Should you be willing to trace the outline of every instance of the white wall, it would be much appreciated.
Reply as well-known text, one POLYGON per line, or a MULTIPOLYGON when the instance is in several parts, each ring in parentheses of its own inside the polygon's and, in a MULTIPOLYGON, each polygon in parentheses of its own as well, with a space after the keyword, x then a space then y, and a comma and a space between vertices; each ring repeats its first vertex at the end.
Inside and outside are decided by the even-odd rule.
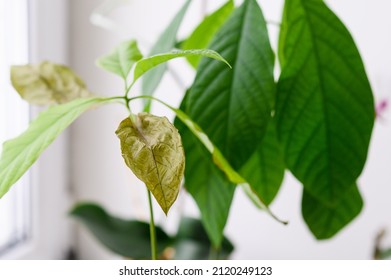
MULTIPOLYGON (((391 174, 387 169, 391 164, 391 139, 390 126, 391 116, 388 112, 385 116, 386 120, 377 122, 375 129, 368 162, 360 183, 365 202, 365 207, 359 218, 331 240, 319 242, 314 239, 306 227, 300 214, 301 186, 288 174, 280 193, 272 208, 279 216, 289 220, 290 224, 284 227, 257 210, 239 190, 235 197, 226 231, 235 244, 236 248, 233 258, 240 259, 366 259, 371 257, 375 234, 385 226, 391 233, 391 174)), ((71 138, 72 180, 77 199, 97 201, 119 216, 148 219, 146 191, 143 186, 124 165, 120 152, 119 143, 114 133, 120 121, 126 117, 126 112, 119 106, 114 105, 87 113, 73 126, 71 138)), ((175 12, 183 2, 178 0, 172 1, 131 1, 131 5, 112 12, 111 17, 125 27, 121 33, 112 33, 91 25, 88 18, 92 10, 102 1, 94 0, 72 1, 70 13, 71 17, 71 65, 82 77, 94 92, 106 95, 121 94, 122 86, 120 79, 95 67, 94 62, 97 57, 107 53, 122 40, 142 36, 144 42, 153 41, 175 12)), ((391 47, 391 35, 388 36, 391 19, 386 12, 391 10, 391 2, 384 0, 328 0, 329 4, 349 27, 362 53, 377 98, 390 98, 391 86, 391 56, 388 52, 391 47)), ((81 258, 95 259, 117 257, 101 248, 84 229, 78 229, 77 243, 81 258)), ((155 207, 159 222, 170 230, 174 229, 181 213, 196 215, 197 210, 191 198, 182 194, 179 201, 175 206, 167 220, 157 207, 155 207)), ((174 105, 178 104, 182 91, 168 75, 158 90, 161 98, 174 105)), ((280 21, 282 1, 262 0, 260 2, 267 20, 280 21)), ((180 33, 185 35, 200 18, 202 2, 194 0, 180 33)), ((170 64, 179 72, 187 86, 191 83, 193 74, 183 61, 170 64)), ((154 106, 156 115, 173 115, 159 106, 154 106)), ((209 1, 208 9, 216 7, 224 1, 209 1)), ((276 27, 271 27, 271 34, 275 38, 276 27)))

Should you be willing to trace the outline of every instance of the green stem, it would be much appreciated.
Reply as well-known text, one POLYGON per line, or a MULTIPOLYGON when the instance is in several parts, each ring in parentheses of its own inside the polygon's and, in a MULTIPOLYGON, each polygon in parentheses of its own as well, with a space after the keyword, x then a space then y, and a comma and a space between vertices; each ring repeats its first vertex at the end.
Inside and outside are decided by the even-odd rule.
POLYGON ((150 213, 150 236, 151 250, 152 260, 157 260, 157 244, 156 231, 155 226, 153 209, 151 193, 149 190, 147 190, 148 194, 149 207, 150 213))

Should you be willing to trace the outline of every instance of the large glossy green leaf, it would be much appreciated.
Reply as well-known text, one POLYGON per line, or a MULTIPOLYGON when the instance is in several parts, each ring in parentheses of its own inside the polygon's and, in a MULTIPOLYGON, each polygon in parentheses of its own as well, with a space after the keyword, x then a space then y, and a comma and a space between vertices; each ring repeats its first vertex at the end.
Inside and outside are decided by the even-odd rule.
MULTIPOLYGON (((231 14, 234 9, 234 5, 233 0, 230 0, 225 4, 213 13, 206 17, 204 19, 196 28, 188 38, 184 41, 182 45, 182 49, 186 50, 193 49, 200 49, 207 48, 209 44, 213 37, 231 14)), ((193 57, 187 57, 187 59, 191 65, 196 69, 201 58, 195 56, 193 57)))
POLYGON ((30 64, 11 67, 11 81, 13 86, 23 99, 34 105, 44 105, 63 104, 78 98, 83 98, 93 96, 87 89, 83 81, 67 66, 45 61, 35 65, 30 64))
MULTIPOLYGON (((170 23, 160 36, 150 51, 149 56, 167 52, 171 50, 175 47, 177 34, 183 19, 188 8, 191 2, 190 0, 187 0, 183 6, 178 12, 170 23)), ((160 82, 163 77, 167 67, 166 65, 160 65, 160 66, 146 74, 143 78, 142 85, 142 90, 143 94, 153 95, 160 82)), ((148 99, 145 106, 150 107, 150 101, 148 99)))
POLYGON ((302 205, 302 215, 309 228, 317 239, 327 239, 332 237, 336 234, 348 224, 361 212, 363 205, 363 201, 357 186, 353 185, 345 194, 334 206, 327 206, 304 190, 303 192, 302 205))
POLYGON ((186 51, 178 50, 173 50, 169 52, 155 55, 141 60, 137 62, 135 67, 134 74, 133 83, 135 83, 141 76, 145 75, 146 72, 150 71, 154 68, 161 64, 173 59, 183 57, 191 57, 195 56, 206 57, 214 59, 226 63, 230 68, 230 64, 220 55, 216 52, 212 50, 204 49, 196 49, 192 50, 184 50, 186 51))
POLYGON ((307 192, 324 203, 333 204, 352 186, 364 167, 375 116, 373 96, 360 55, 350 34, 343 24, 321 0, 286 0, 281 30, 279 51, 282 71, 278 84, 276 114, 278 135, 282 143, 287 166, 303 184, 307 192))
POLYGON ((214 164, 210 153, 190 130, 177 119, 175 123, 181 134, 186 156, 185 183, 185 187, 194 199, 201 213, 201 219, 211 241, 215 247, 220 247, 223 237, 223 233, 227 220, 235 189, 235 184, 231 183, 220 169, 214 164))
POLYGON ((213 142, 228 160, 235 170, 240 169, 255 151, 265 133, 266 127, 271 117, 271 111, 274 104, 275 84, 273 76, 274 58, 269 42, 266 24, 261 11, 255 0, 246 0, 241 7, 235 10, 213 39, 210 48, 215 50, 219 53, 232 65, 233 69, 227 68, 224 64, 211 60, 201 60, 196 77, 187 101, 188 113, 193 120, 200 125, 213 142))
MULTIPOLYGON (((184 260, 188 259, 205 260, 210 258, 211 251, 213 251, 212 245, 209 239, 206 231, 202 224, 198 219, 183 217, 181 220, 176 237, 175 238, 173 246, 175 250, 174 259, 180 259, 184 260)), ((221 248, 217 253, 219 259, 227 259, 232 252, 234 248, 232 243, 224 236, 222 243, 221 248)))
MULTIPOLYGON (((134 259, 151 259, 150 237, 149 224, 144 222, 123 219, 115 217, 108 213, 98 205, 90 203, 84 203, 75 206, 72 210, 70 214, 80 220, 99 241, 110 250, 122 256, 134 259)), ((160 256, 166 248, 172 244, 173 240, 160 227, 156 226, 157 244, 157 251, 160 256)))
POLYGON ((98 98, 87 98, 85 99, 78 99, 65 104, 51 107, 42 113, 31 123, 29 127, 24 133, 17 137, 4 143, 2 154, 0 160, 0 199, 10 188, 30 167, 37 159, 44 150, 56 139, 59 134, 84 112, 99 105, 113 101, 112 99, 98 98))
POLYGON ((240 171, 240 173, 249 183, 253 188, 253 189, 258 196, 266 205, 270 204, 278 193, 284 177, 285 165, 280 143, 277 138, 275 123, 273 120, 268 126, 265 137, 262 140, 259 146, 253 155, 240 171))
POLYGON ((106 56, 102 57, 97 60, 97 65, 106 70, 118 75, 126 80, 133 65, 143 57, 141 53, 135 40, 131 40, 129 41, 123 42, 110 54, 106 56))
POLYGON ((134 173, 139 179, 143 181, 154 196, 164 212, 167 214, 178 195, 182 179, 184 174, 185 158, 180 135, 175 127, 164 117, 159 117, 146 113, 139 113, 134 120, 127 118, 121 122, 116 132, 120 140, 122 154, 126 164, 134 173))
MULTIPOLYGON (((182 137, 182 141, 186 154, 185 187, 197 204, 201 214, 201 219, 204 227, 213 245, 218 248, 221 246, 223 239, 223 234, 235 190, 235 184, 229 181, 223 172, 213 163, 210 150, 213 150, 213 144, 203 144, 197 139, 196 128, 191 131, 186 125, 186 118, 177 118, 182 115, 177 113, 177 117, 174 122, 182 137)), ((182 110, 186 111, 186 99, 188 95, 187 93, 181 105, 182 110)), ((191 123, 189 127, 194 127, 191 123)))

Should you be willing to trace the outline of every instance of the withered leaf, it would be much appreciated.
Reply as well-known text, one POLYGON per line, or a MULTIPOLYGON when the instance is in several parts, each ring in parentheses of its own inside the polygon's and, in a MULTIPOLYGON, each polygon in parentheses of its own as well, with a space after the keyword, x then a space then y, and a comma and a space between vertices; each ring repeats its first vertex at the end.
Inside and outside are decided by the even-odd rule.
POLYGON ((136 117, 134 122, 129 118, 124 119, 120 124, 116 132, 120 140, 121 144, 122 155, 126 164, 134 173, 139 179, 143 181, 154 196, 164 212, 167 214, 170 208, 177 198, 184 172, 185 162, 185 158, 180 135, 175 127, 164 117, 159 117, 146 113, 140 113, 136 117))
POLYGON ((69 67, 45 61, 38 64, 32 64, 13 66, 11 68, 11 81, 13 86, 23 99, 34 105, 44 105, 63 104, 78 98, 91 97, 92 95, 87 89, 84 83, 69 67))

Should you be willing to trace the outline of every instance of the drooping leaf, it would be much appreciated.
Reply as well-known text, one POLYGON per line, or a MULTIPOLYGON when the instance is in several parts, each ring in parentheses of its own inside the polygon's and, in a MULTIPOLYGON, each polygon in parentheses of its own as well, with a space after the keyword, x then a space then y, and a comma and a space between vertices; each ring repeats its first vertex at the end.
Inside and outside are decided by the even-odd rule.
POLYGON ((116 132, 120 140, 122 154, 126 164, 141 181, 143 181, 154 196, 164 212, 167 214, 170 208, 175 201, 179 192, 181 182, 184 174, 185 160, 184 153, 180 136, 176 128, 169 122, 167 118, 154 116, 148 113, 139 113, 134 121, 129 118, 127 118, 121 122, 116 132))
MULTIPOLYGON (((174 259, 181 260, 193 259, 198 260, 205 260, 209 258, 210 253, 212 249, 212 245, 204 228, 201 222, 197 219, 185 217, 181 219, 177 234, 175 238, 173 246, 175 251, 174 259)), ((232 243, 225 237, 223 237, 221 248, 218 255, 219 259, 227 259, 232 252, 234 248, 232 243)))
POLYGON ((364 167, 375 116, 373 96, 360 55, 349 32, 341 22, 321 0, 286 0, 281 30, 279 51, 282 71, 278 84, 278 89, 276 109, 277 131, 282 144, 287 166, 303 184, 307 192, 324 203, 331 205, 344 195, 354 183, 364 167))
POLYGON ((134 40, 129 40, 131 41, 122 42, 112 53, 107 56, 102 57, 97 60, 97 65, 106 70, 118 75, 126 80, 133 65, 138 61, 143 58, 142 54, 138 48, 137 42, 134 40))
POLYGON ((29 127, 24 133, 17 137, 4 143, 2 154, 0 160, 0 199, 10 188, 31 166, 45 149, 56 139, 59 134, 84 112, 96 106, 113 101, 112 99, 98 98, 87 98, 85 99, 78 99, 65 104, 51 107, 42 113, 31 123, 29 127))
POLYGON ((13 86, 23 99, 34 105, 44 105, 63 104, 78 98, 90 97, 92 94, 87 89, 84 83, 69 67, 45 61, 36 65, 26 64, 28 65, 11 66, 11 81, 13 86))
MULTIPOLYGON (((233 0, 230 0, 225 4, 213 13, 206 17, 196 28, 188 38, 184 41, 182 45, 182 49, 186 50, 195 49, 200 49, 207 48, 209 44, 213 37, 220 28, 231 14, 234 9, 234 5, 233 0)), ((195 56, 193 57, 187 57, 187 59, 191 65, 196 69, 201 58, 195 56)))
MULTIPOLYGON (((123 219, 115 217, 108 213, 98 205, 90 203, 85 203, 74 206, 70 214, 78 219, 88 228, 89 232, 95 236, 102 244, 112 251, 122 256, 134 259, 151 259, 151 254, 149 224, 144 222, 123 219)), ((158 226, 156 226, 157 246, 158 255, 161 255, 166 248, 174 241, 158 226)))
POLYGON ((190 91, 188 101, 188 114, 195 122, 199 124, 235 170, 240 169, 255 151, 265 133, 266 127, 271 117, 271 111, 274 105, 275 85, 273 76, 274 56, 270 46, 266 24, 261 11, 255 0, 246 0, 241 7, 235 10, 213 39, 210 48, 215 50, 219 53, 232 65, 233 69, 227 68, 224 64, 211 60, 201 60, 195 81, 190 91))
POLYGON ((211 58, 225 63, 230 67, 229 63, 220 55, 216 52, 212 50, 204 49, 197 49, 193 50, 184 50, 186 51, 179 50, 175 50, 165 53, 155 55, 141 60, 137 62, 135 68, 134 73, 133 84, 142 76, 147 72, 161 64, 173 59, 183 57, 199 56, 211 58))
MULTIPOLYGON (((175 47, 177 34, 183 19, 188 8, 191 2, 190 0, 187 0, 183 6, 178 12, 170 23, 160 36, 157 41, 152 48, 149 54, 151 56, 158 54, 167 52, 171 50, 175 47)), ((166 65, 160 65, 160 66, 146 74, 143 78, 142 85, 142 90, 143 94, 153 95, 160 82, 163 77, 167 67, 166 65)), ((150 100, 146 101, 147 107, 150 105, 150 100)))
POLYGON ((302 206, 302 215, 309 228, 317 239, 327 239, 332 237, 336 234, 348 224, 361 212, 363 205, 363 201, 358 189, 357 185, 353 185, 345 194, 334 206, 330 206, 326 205, 311 195, 305 190, 303 191, 302 206))
POLYGON ((251 185, 258 196, 266 205, 270 204, 278 193, 284 177, 285 165, 281 147, 278 141, 276 131, 275 123, 273 120, 268 126, 265 137, 262 140, 259 146, 253 155, 240 171, 240 173, 251 185))

